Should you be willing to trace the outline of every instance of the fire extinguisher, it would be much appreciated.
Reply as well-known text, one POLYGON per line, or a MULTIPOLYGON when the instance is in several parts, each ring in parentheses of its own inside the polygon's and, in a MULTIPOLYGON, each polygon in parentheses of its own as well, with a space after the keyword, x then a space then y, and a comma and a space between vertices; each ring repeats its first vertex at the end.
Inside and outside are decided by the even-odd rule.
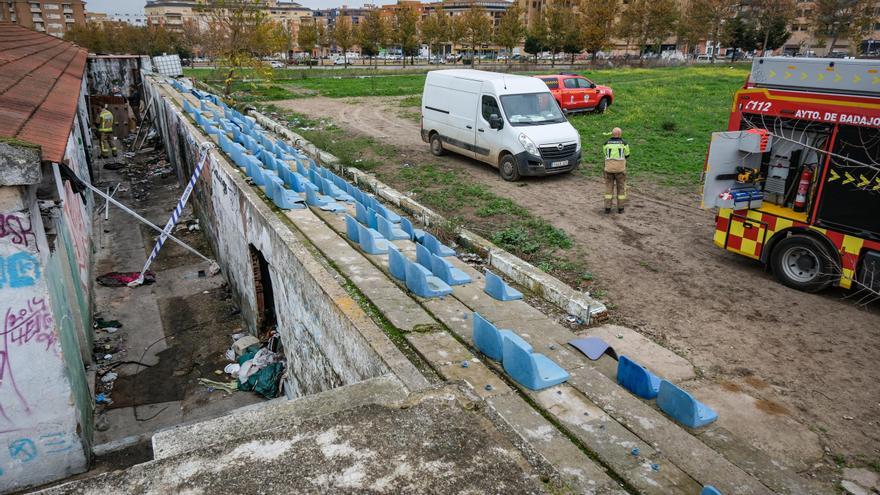
POLYGON ((809 168, 805 168, 801 175, 794 204, 794 211, 798 212, 802 212, 806 211, 807 194, 809 190, 812 179, 813 171, 809 168))

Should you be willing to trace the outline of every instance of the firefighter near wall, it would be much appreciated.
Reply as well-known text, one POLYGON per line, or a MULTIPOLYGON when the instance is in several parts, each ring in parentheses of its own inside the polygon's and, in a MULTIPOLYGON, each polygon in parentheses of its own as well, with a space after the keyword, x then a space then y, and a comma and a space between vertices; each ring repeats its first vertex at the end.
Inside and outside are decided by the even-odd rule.
POLYGON ((880 62, 872 60, 808 59, 768 57, 755 60, 747 83, 734 96, 727 132, 713 133, 703 175, 703 207, 717 209, 713 243, 722 248, 763 262, 784 285, 813 293, 833 285, 880 291, 880 113, 880 62))

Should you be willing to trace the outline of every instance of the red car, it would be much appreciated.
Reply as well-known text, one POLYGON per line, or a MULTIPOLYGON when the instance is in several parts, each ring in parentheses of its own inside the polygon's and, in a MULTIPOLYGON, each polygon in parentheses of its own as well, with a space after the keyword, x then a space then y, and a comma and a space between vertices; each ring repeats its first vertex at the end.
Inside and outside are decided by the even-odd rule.
POLYGON ((547 75, 533 76, 542 80, 546 84, 564 112, 568 113, 589 111, 604 112, 614 101, 613 91, 610 87, 598 85, 586 78, 575 74, 558 74, 556 75, 547 75))

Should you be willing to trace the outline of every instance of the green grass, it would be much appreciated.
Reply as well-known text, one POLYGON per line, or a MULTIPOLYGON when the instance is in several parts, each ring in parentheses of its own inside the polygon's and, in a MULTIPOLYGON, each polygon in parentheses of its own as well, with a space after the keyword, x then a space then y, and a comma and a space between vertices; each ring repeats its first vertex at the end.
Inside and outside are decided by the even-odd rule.
POLYGON ((240 102, 248 102, 269 101, 291 99, 299 96, 291 92, 284 87, 269 83, 249 82, 234 82, 231 88, 233 97, 240 102))
MULTIPOLYGON (((725 130, 733 94, 742 84, 748 72, 747 67, 718 64, 687 67, 647 69, 628 68, 581 72, 598 83, 611 86, 615 93, 615 103, 603 115, 589 114, 572 116, 569 120, 581 135, 584 153, 583 174, 600 175, 602 166, 601 149, 611 128, 618 126, 624 130, 624 138, 631 144, 632 152, 628 172, 634 176, 656 177, 666 185, 689 186, 698 183, 711 131, 725 130)), ((420 105, 425 75, 396 75, 358 78, 328 78, 291 81, 291 85, 315 91, 327 97, 406 96, 399 104, 404 107, 420 105)))

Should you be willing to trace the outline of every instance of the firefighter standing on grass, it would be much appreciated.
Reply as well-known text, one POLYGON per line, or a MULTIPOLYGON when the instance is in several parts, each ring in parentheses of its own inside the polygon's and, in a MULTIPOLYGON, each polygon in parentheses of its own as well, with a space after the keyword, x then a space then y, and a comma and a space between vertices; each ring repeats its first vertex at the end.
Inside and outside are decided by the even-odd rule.
POLYGON ((616 126, 611 133, 612 137, 605 143, 603 150, 605 161, 604 169, 605 183, 606 185, 604 199, 605 213, 611 213, 612 204, 616 190, 618 212, 623 214, 626 198, 626 160, 630 154, 630 149, 628 144, 621 138, 622 130, 616 126))
POLYGON ((114 118, 112 113, 108 110, 108 104, 105 104, 98 118, 98 131, 100 139, 101 153, 101 158, 108 158, 111 150, 115 157, 118 153, 115 142, 112 135, 113 131, 114 118))

